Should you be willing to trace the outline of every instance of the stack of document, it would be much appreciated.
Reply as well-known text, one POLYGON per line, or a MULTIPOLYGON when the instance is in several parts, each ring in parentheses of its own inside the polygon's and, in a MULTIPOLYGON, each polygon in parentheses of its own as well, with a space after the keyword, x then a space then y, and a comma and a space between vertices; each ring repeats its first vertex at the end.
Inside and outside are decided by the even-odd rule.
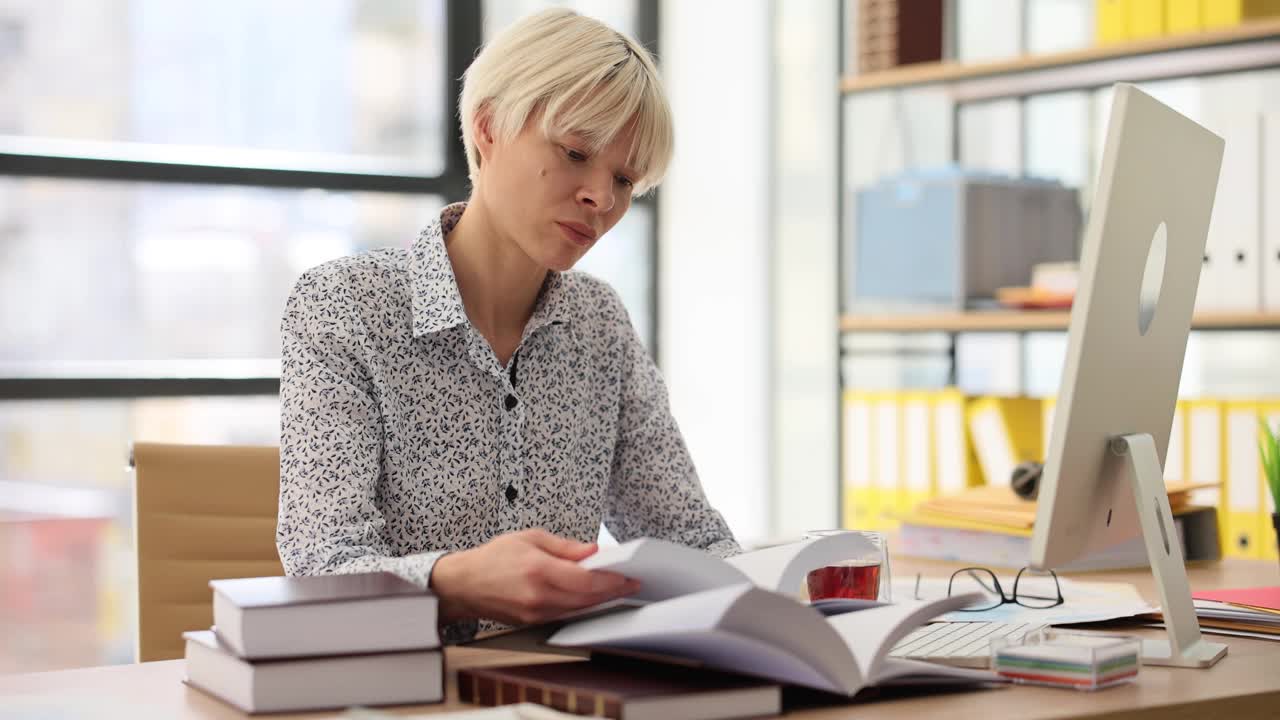
POLYGON ((1235 632, 1254 636, 1261 635, 1280 640, 1280 587, 1253 588, 1198 592, 1193 594, 1196 613, 1202 628, 1235 632))
MULTIPOLYGON (((1032 529, 1035 521, 1036 502, 1017 497, 1007 484, 972 488, 954 495, 938 497, 919 504, 914 511, 902 519, 897 551, 903 555, 993 567, 1022 567, 1029 564, 1032 529)), ((1214 484, 1170 483, 1165 484, 1186 561, 1216 561, 1221 555, 1216 511, 1212 508, 1193 506, 1189 500, 1190 490, 1214 484)), ((1137 568, 1149 567, 1147 552, 1141 536, 1106 549, 1064 567, 1054 569, 1073 571, 1137 568)))
MULTIPOLYGON (((1251 637, 1280 641, 1280 586, 1193 592, 1193 599, 1196 613, 1202 632, 1216 634, 1251 637)), ((1163 620, 1159 612, 1149 615, 1150 619, 1163 620)))

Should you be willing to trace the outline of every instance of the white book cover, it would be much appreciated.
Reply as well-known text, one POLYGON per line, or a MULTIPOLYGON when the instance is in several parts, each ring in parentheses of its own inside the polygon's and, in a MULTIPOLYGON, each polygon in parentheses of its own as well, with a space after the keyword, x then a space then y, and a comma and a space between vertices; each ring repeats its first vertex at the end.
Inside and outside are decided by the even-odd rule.
POLYGON ((439 702, 444 698, 443 654, 438 650, 327 656, 263 661, 248 661, 239 657, 210 631, 185 632, 186 682, 248 713, 297 711, 342 708, 350 706, 439 702))
POLYGON ((438 648, 437 620, 438 604, 435 594, 389 572, 360 573, 293 577, 263 577, 213 580, 213 616, 219 638, 239 656, 254 659, 438 648))

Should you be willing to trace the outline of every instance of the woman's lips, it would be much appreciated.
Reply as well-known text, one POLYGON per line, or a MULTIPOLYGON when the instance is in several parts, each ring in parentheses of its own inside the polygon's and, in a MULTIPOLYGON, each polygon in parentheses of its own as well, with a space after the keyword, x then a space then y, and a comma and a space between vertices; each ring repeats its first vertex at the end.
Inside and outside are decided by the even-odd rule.
POLYGON ((561 229, 563 234, 570 240, 577 244, 585 247, 589 246, 595 241, 594 237, 571 225, 565 223, 557 222, 557 224, 561 229))

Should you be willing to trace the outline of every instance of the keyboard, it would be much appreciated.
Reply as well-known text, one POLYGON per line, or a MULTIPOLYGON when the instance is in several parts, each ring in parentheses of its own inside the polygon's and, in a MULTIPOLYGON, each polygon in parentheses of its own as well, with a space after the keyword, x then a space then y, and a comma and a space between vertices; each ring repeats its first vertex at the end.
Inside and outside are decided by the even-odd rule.
POLYGON ((1041 629, 1045 625, 1028 623, 974 622, 939 622, 921 626, 901 640, 890 652, 890 657, 929 661, 958 667, 985 668, 989 666, 990 658, 989 642, 993 639, 1003 637, 1017 642, 1028 633, 1041 629))

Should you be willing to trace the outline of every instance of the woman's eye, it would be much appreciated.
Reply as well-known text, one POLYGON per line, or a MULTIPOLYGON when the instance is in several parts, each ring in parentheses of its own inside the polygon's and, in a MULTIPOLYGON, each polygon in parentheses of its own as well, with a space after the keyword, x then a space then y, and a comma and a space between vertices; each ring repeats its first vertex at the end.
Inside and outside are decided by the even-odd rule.
POLYGON ((565 148, 565 152, 570 159, 576 162, 581 162, 587 160, 587 156, 582 152, 569 148, 565 148))
POLYGON ((633 181, 629 178, 625 176, 616 176, 616 182, 625 187, 630 188, 634 186, 633 181))

